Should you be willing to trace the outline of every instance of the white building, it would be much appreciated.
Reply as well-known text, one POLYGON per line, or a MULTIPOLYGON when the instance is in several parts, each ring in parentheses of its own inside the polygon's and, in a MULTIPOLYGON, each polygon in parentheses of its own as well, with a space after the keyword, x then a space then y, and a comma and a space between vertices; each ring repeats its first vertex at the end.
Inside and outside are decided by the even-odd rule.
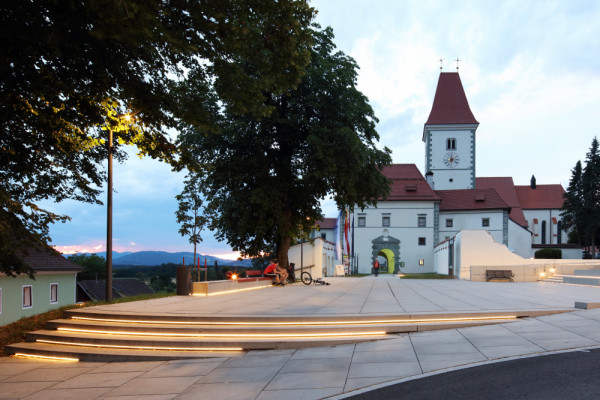
POLYGON ((565 248, 566 234, 561 230, 559 210, 562 205, 564 190, 561 185, 536 185, 534 177, 530 185, 516 187, 511 177, 476 178, 476 131, 479 124, 471 111, 458 73, 441 73, 429 118, 424 126, 423 139, 425 146, 425 176, 412 164, 397 164, 386 167, 383 172, 392 181, 390 194, 385 201, 379 201, 377 207, 355 210, 353 216, 354 257, 358 259, 359 273, 369 273, 374 259, 378 258, 382 273, 405 272, 434 272, 436 260, 434 248, 445 241, 454 238, 460 231, 471 230, 487 231, 496 243, 506 246, 512 252, 526 258, 532 257, 536 248, 547 247, 565 248))

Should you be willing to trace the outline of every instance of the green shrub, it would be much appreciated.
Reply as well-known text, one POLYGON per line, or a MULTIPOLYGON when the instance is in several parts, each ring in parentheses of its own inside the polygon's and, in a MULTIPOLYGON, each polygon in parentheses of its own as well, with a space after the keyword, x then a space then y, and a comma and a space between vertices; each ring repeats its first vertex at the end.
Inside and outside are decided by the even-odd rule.
POLYGON ((547 248, 545 249, 541 249, 535 252, 535 259, 562 259, 562 251, 559 249, 551 249, 547 248))

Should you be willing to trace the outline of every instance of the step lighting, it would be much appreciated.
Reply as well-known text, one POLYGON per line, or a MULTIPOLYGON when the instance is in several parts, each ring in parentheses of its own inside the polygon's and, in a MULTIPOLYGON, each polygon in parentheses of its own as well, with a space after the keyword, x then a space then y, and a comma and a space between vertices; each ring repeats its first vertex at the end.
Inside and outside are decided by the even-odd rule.
POLYGON ((204 297, 209 296, 213 296, 225 294, 229 294, 239 292, 249 291, 252 290, 263 289, 272 286, 268 285, 270 286, 262 286, 247 288, 240 289, 236 289, 211 293, 203 294, 205 293, 193 293, 192 296, 199 296, 204 297))
POLYGON ((303 338, 308 337, 312 338, 325 337, 343 337, 366 336, 370 336, 387 335, 386 331, 368 332, 340 332, 293 334, 277 333, 255 334, 230 334, 224 333, 212 334, 190 333, 163 333, 151 332, 125 331, 91 330, 71 328, 56 328, 59 331, 79 333, 98 334, 124 335, 137 336, 173 337, 200 338, 262 338, 266 339, 271 338, 303 338))
POLYGON ((208 325, 249 326, 308 326, 331 325, 358 325, 381 324, 401 324, 424 323, 453 322, 500 320, 516 319, 520 317, 513 315, 500 315, 498 316, 470 317, 440 318, 414 319, 385 319, 363 320, 333 321, 280 321, 276 322, 256 321, 243 321, 239 322, 233 321, 179 321, 157 320, 137 320, 115 319, 74 316, 70 318, 74 320, 79 320, 103 322, 129 323, 150 324, 171 324, 197 326, 208 325))
POLYGON ((53 356, 47 356, 30 354, 22 353, 16 353, 12 356, 20 358, 37 359, 51 360, 62 361, 79 362, 78 358, 61 357, 53 356))
POLYGON ((81 343, 61 341, 55 341, 43 339, 36 339, 36 342, 40 343, 64 345, 84 347, 107 348, 129 349, 148 350, 156 350, 179 351, 233 351, 231 352, 240 351, 244 351, 244 349, 240 347, 224 348, 226 347, 164 347, 148 346, 126 345, 98 344, 81 343))

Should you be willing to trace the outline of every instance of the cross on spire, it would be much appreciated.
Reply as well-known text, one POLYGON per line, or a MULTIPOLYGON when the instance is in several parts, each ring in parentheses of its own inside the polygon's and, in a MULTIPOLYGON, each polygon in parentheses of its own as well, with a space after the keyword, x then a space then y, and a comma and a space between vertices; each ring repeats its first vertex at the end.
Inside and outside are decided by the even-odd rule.
POLYGON ((444 60, 441 56, 439 60, 440 62, 440 71, 442 70, 443 64, 443 60, 444 60))
POLYGON ((456 61, 455 59, 456 63, 456 69, 458 72, 459 68, 459 63, 461 60, 457 57, 456 61))

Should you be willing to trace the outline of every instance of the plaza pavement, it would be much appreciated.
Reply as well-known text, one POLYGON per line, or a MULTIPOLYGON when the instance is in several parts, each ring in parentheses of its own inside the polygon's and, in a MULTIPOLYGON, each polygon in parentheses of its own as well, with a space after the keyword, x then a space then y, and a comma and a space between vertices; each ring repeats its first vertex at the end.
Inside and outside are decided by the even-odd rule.
POLYGON ((575 310, 574 302, 600 303, 600 287, 593 287, 544 283, 490 283, 453 280, 401 280, 388 274, 375 278, 329 278, 331 286, 305 286, 300 284, 211 297, 175 297, 157 300, 100 306, 108 310, 117 309, 122 312, 162 312, 205 315, 214 313, 222 315, 259 314, 295 315, 304 314, 370 314, 492 310, 536 310, 569 308, 572 312, 519 320, 502 324, 395 335, 386 340, 326 347, 244 352, 240 356, 177 361, 110 363, 40 361, 0 357, 0 399, 148 399, 152 400, 167 399, 304 399, 341 398, 383 386, 467 366, 473 366, 515 358, 547 354, 558 351, 600 347, 600 309, 575 310))

